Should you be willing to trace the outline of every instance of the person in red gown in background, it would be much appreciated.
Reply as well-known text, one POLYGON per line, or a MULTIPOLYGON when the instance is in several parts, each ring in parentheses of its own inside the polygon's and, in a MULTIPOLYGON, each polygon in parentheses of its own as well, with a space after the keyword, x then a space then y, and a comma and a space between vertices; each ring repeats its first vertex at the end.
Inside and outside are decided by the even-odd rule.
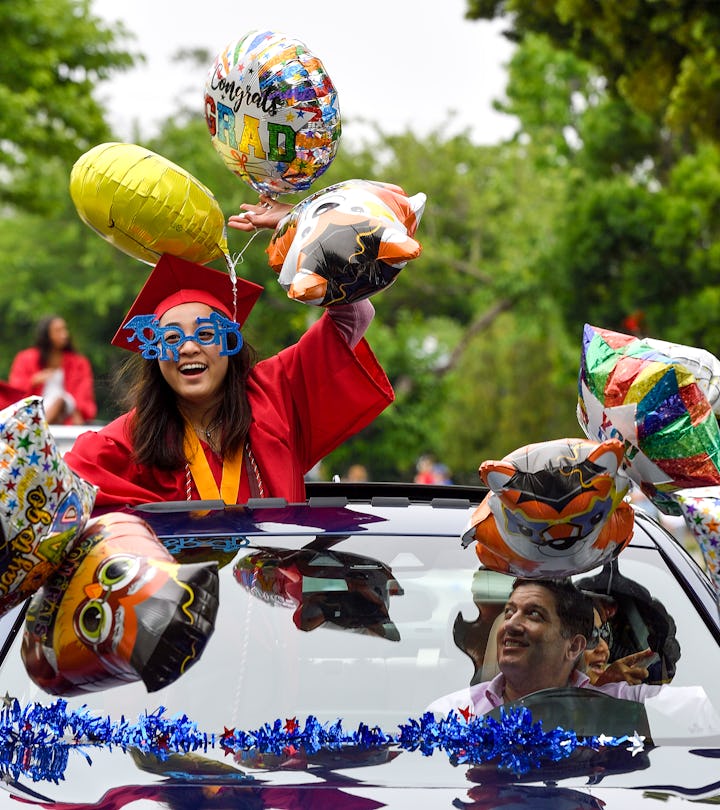
POLYGON ((0 409, 3 409, 12 405, 20 400, 25 396, 23 391, 14 388, 4 381, 0 381, 0 409))
POLYGON ((81 425, 90 421, 96 416, 97 410, 94 393, 94 381, 91 365, 87 358, 75 350, 66 322, 61 316, 53 315, 39 320, 36 329, 36 340, 34 346, 21 351, 15 357, 11 366, 8 383, 11 387, 20 391, 22 396, 35 395, 42 396, 47 420, 49 424, 70 424, 81 425))
MULTIPOLYGON (((392 387, 363 336, 375 312, 369 300, 329 308, 295 344, 256 364, 254 350, 243 341, 240 329, 263 288, 239 278, 234 298, 230 275, 165 254, 160 258, 111 343, 133 351, 125 414, 98 431, 82 434, 64 460, 77 474, 99 488, 96 506, 106 510, 153 501, 208 500, 243 503, 251 497, 282 497, 293 503, 305 498, 304 476, 317 462, 352 435, 366 426, 394 400, 392 387)), ((246 214, 230 218, 230 225, 243 230, 275 226, 291 207, 262 197, 259 205, 245 205, 246 214)))

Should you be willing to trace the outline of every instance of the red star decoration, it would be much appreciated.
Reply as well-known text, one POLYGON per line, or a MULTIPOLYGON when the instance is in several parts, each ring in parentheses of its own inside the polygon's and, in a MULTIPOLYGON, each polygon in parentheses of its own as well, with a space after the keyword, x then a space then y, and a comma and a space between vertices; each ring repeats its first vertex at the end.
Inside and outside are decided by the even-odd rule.
POLYGON ((295 733, 298 729, 298 724, 296 718, 292 718, 290 719, 286 719, 285 727, 284 728, 287 733, 295 733))
POLYGON ((474 716, 474 712, 471 710, 469 706, 463 708, 459 708, 459 712, 463 717, 467 722, 471 716, 474 716))
POLYGON ((220 744, 225 756, 234 754, 234 749, 232 744, 234 740, 235 728, 230 728, 224 727, 223 733, 220 739, 220 744))

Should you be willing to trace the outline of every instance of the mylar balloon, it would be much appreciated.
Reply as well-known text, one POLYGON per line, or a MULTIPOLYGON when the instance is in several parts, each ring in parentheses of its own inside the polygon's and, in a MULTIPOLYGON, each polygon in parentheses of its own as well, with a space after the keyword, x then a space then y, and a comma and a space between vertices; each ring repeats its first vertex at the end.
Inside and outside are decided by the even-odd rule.
POLYGON ((149 691, 155 691, 175 681, 199 659, 214 629, 219 593, 217 565, 215 561, 184 565, 176 562, 145 522, 135 515, 110 513, 91 521, 50 580, 29 602, 21 654, 31 680, 52 694, 73 695, 141 680, 149 691))
POLYGON ((623 444, 615 439, 600 443, 574 438, 545 442, 522 447, 499 461, 485 461, 480 467, 480 476, 491 490, 475 511, 463 536, 463 545, 476 541, 476 552, 482 564, 491 569, 518 576, 534 578, 567 576, 588 570, 615 557, 630 542, 634 521, 632 508, 623 498, 629 487, 629 480, 622 472, 623 444))
POLYGON ((178 165, 151 151, 137 145, 125 143, 105 143, 94 147, 79 158, 71 171, 70 194, 81 219, 107 241, 129 255, 154 266, 162 254, 166 253, 201 264, 223 257, 229 265, 225 219, 218 203, 210 190, 178 165))
POLYGON ((655 349, 660 353, 686 368, 691 372, 700 388, 707 399, 716 416, 720 416, 720 360, 708 351, 703 349, 651 338, 643 338, 641 342, 650 348, 655 349))
POLYGON ((720 489, 716 488, 682 490, 674 493, 670 496, 679 504, 680 510, 690 531, 696 539, 700 548, 708 575, 711 579, 720 600, 720 489))
POLYGON ((256 597, 273 605, 295 608, 302 602, 302 575, 292 558, 291 552, 281 550, 273 551, 263 549, 244 556, 237 561, 233 570, 235 579, 256 597))
POLYGON ((41 397, 28 397, 0 411, 0 615, 36 591, 60 565, 66 553, 88 520, 95 501, 96 489, 72 472, 63 460, 46 421, 41 397))
MULTIPOLYGON (((678 489, 720 485, 720 429, 703 387, 687 365, 690 349, 676 345, 667 352, 659 350, 655 342, 587 325, 584 330, 579 383, 578 419, 587 436, 594 441, 617 437, 625 447, 624 463, 628 474, 664 512, 664 494, 678 489)), ((704 385, 709 393, 715 388, 713 363, 701 359, 706 368, 704 385)), ((693 360, 695 369, 700 366, 693 360)))
POLYGON ((421 254, 421 245, 413 238, 423 212, 426 198, 422 192, 409 198, 399 186, 378 182, 354 179, 328 187, 303 200, 279 223, 267 249, 270 265, 279 275, 278 279, 290 298, 312 305, 327 305, 351 303, 368 297, 389 286, 407 262, 421 254))
POLYGON ((208 74, 205 86, 205 117, 213 144, 228 168, 258 192, 270 194, 290 193, 304 190, 330 166, 338 148, 341 126, 337 93, 321 62, 298 40, 276 32, 253 30, 231 43, 219 53, 208 74))

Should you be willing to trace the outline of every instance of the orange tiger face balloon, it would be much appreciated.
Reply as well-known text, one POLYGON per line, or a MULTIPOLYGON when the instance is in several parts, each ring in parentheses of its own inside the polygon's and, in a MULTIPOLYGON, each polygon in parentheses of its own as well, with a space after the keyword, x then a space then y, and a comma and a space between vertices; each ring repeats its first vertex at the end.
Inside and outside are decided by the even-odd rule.
POLYGON ((485 461, 480 468, 480 476, 491 490, 473 515, 463 538, 465 545, 477 540, 476 551, 481 562, 490 568, 525 577, 566 576, 588 570, 616 556, 629 541, 632 534, 633 516, 631 506, 622 500, 630 484, 622 471, 623 444, 615 439, 600 443, 579 439, 564 439, 522 447, 500 461, 485 461))
POLYGON ((218 578, 216 562, 185 565, 177 563, 144 521, 132 515, 108 514, 92 522, 67 555, 59 569, 29 603, 21 653, 31 679, 51 694, 71 695, 140 680, 152 692, 174 681, 198 659, 213 631, 218 605, 218 578))
POLYGON ((406 263, 420 254, 422 246, 413 238, 424 209, 426 197, 421 193, 408 197, 400 186, 365 180, 350 180, 322 190, 299 203, 278 226, 267 249, 270 266, 279 274, 278 280, 291 298, 308 304, 324 306, 361 300, 389 286, 406 263))

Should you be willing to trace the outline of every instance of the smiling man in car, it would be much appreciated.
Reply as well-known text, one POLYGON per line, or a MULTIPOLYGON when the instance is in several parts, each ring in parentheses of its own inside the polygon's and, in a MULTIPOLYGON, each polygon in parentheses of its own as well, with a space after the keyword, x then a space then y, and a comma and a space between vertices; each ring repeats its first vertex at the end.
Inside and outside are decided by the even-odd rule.
POLYGON ((595 689, 613 697, 637 701, 642 701, 658 692, 661 687, 644 685, 632 686, 626 683, 612 683, 599 687, 593 687, 587 675, 579 669, 582 655, 593 635, 593 602, 568 580, 539 580, 516 579, 504 609, 504 617, 497 634, 497 659, 500 672, 495 678, 463 689, 438 699, 428 707, 428 711, 444 715, 453 710, 482 715, 497 707, 544 689, 570 687, 595 689))

